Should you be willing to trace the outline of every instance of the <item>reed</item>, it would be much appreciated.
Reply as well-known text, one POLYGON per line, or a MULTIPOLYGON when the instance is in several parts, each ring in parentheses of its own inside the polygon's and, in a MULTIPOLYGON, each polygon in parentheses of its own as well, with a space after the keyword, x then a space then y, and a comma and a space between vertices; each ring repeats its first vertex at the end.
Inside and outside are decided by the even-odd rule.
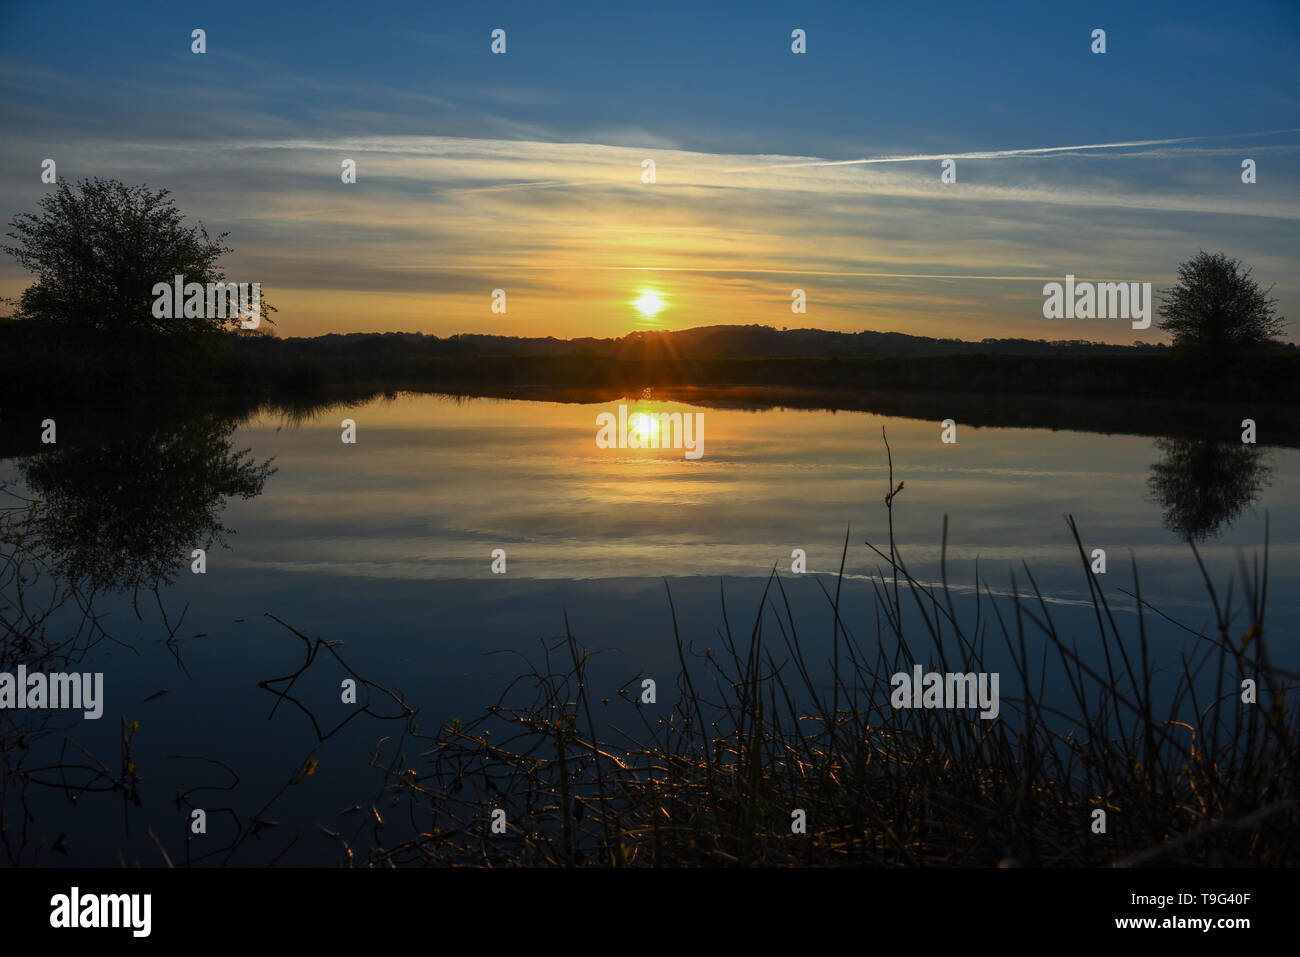
MULTIPOLYGON (((567 628, 480 718, 426 734, 408 729, 397 750, 423 743, 422 752, 385 767, 393 795, 404 804, 418 836, 372 854, 374 864, 745 866, 818 865, 915 866, 1282 866, 1300 861, 1296 674, 1271 664, 1264 621, 1268 579, 1267 532, 1262 561, 1242 569, 1243 591, 1219 595, 1194 544, 1190 553, 1212 604, 1214 621, 1179 656, 1177 680, 1160 682, 1147 619, 1159 613, 1144 600, 1136 567, 1130 591, 1137 615, 1119 616, 1095 580, 1073 519, 1068 519, 1093 611, 1096 634, 1062 634, 1029 569, 1000 597, 979 576, 973 615, 960 619, 947 578, 945 517, 941 586, 932 588, 911 575, 898 542, 867 546, 880 564, 874 579, 876 618, 861 630, 839 616, 843 561, 833 589, 822 584, 835 629, 827 645, 799 631, 782 578, 773 571, 751 627, 735 631, 723 608, 722 647, 699 652, 682 640, 669 592, 668 609, 678 656, 677 700, 661 719, 636 703, 639 675, 623 687, 635 724, 594 723, 586 672, 591 655, 567 628), (943 672, 984 672, 993 647, 1005 647, 1021 693, 1002 696, 1000 716, 987 722, 968 710, 891 708, 889 676, 930 660, 943 672), (1044 675, 1050 664, 1064 674, 1069 694, 1044 694, 1044 675), (829 649, 830 687, 808 658, 813 647, 829 649), (491 835, 488 816, 494 807, 506 810, 506 833, 491 835), (1257 703, 1241 702, 1244 678, 1257 681, 1257 703), (792 811, 806 812, 807 833, 791 833, 792 811), (1106 833, 1093 832, 1096 809, 1106 811, 1106 833)), ((906 491, 893 479, 885 504, 891 514, 906 491)))

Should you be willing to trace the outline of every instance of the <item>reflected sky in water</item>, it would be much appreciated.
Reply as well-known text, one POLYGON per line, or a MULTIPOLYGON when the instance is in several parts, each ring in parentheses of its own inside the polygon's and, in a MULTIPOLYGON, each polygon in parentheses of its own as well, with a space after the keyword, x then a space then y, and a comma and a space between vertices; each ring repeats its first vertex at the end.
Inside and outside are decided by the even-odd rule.
MULTIPOLYGON (((897 483, 893 527, 909 570, 921 580, 938 581, 943 518, 949 516, 947 556, 958 616, 967 621, 978 558, 980 579, 996 594, 1027 583, 1026 561, 1058 626, 1087 653, 1097 630, 1081 562, 1064 517, 1075 515, 1087 550, 1107 550, 1106 594, 1131 626, 1132 555, 1145 599, 1196 630, 1212 626, 1209 602, 1188 546, 1166 522, 1179 514, 1208 533, 1199 546, 1219 590, 1263 549, 1265 509, 1271 524, 1268 630, 1276 662, 1297 666, 1297 450, 1211 445, 1134 436, 964 426, 957 406, 957 444, 940 443, 940 423, 845 411, 747 410, 628 400, 630 409, 704 414, 704 456, 690 461, 680 449, 600 449, 596 445, 597 414, 617 411, 618 402, 584 404, 406 395, 333 407, 296 422, 266 411, 231 429, 215 422, 122 436, 123 447, 0 461, 0 479, 45 488, 54 520, 35 524, 58 559, 111 561, 120 542, 59 541, 85 535, 85 506, 100 498, 156 524, 167 556, 142 555, 139 536, 128 536, 137 567, 171 566, 176 572, 158 594, 168 621, 127 591, 98 594, 94 609, 117 640, 96 645, 76 668, 106 672, 105 719, 55 722, 95 754, 116 756, 122 720, 142 722, 133 755, 143 769, 141 818, 164 826, 176 787, 220 782, 202 767, 178 765, 170 754, 206 754, 239 767, 242 807, 255 810, 310 753, 321 761, 309 787, 292 787, 275 805, 280 820, 338 825, 337 814, 380 786, 366 756, 388 727, 362 720, 321 744, 302 715, 286 708, 268 722, 272 697, 256 683, 294 671, 303 648, 268 612, 310 636, 335 641, 355 671, 404 694, 426 727, 481 712, 525 666, 505 649, 537 655, 541 642, 571 629, 596 655, 589 678, 595 699, 611 695, 632 676, 677 674, 667 582, 684 639, 697 650, 720 645, 723 603, 736 634, 749 635, 768 572, 777 567, 815 672, 828 659, 832 617, 819 583, 833 588, 848 525, 851 529, 841 613, 857 637, 874 641, 875 599, 868 577, 882 566, 864 541, 888 549, 888 463, 880 428, 887 429, 897 483), (219 527, 203 575, 190 574, 185 534, 219 527), (809 576, 789 575, 794 548, 806 550, 809 576), (163 640, 176 623, 183 669, 163 640), (491 552, 506 549, 507 575, 493 575, 491 552), (339 441, 345 417, 356 421, 357 444, 339 441), (162 492, 184 482, 197 501, 162 492)), ((41 832, 77 834, 73 863, 116 864, 118 846, 153 861, 143 825, 122 836, 120 803, 73 807, 58 797, 41 805, 41 832)), ((325 667, 296 688, 327 728, 348 715, 337 694, 342 671, 325 667)), ((1174 625, 1148 616, 1153 654, 1169 679, 1190 639, 1174 625)), ((285 862, 332 863, 334 847, 304 840, 285 862)), ((56 630, 76 618, 67 610, 47 623, 56 630)), ((95 526, 123 535, 121 518, 95 526)), ((675 694, 666 680, 659 691, 667 707, 675 694)), ((989 666, 1010 667, 995 647, 989 666)), ((1002 694, 1014 694, 1014 675, 1007 673, 1002 694)))
MULTIPOLYGON (((887 544, 888 463, 880 430, 885 426, 902 492, 895 500, 894 532, 915 575, 937 572, 944 514, 948 515, 949 578, 956 583, 973 580, 975 557, 989 577, 1026 559, 1044 584, 1060 576, 1059 591, 1073 595, 1079 559, 1063 516, 1074 514, 1088 548, 1105 547, 1111 577, 1125 576, 1130 550, 1137 559, 1151 597, 1174 602, 1200 601, 1198 589, 1186 589, 1189 549, 1165 523, 1164 509, 1149 487, 1153 469, 1169 452, 1147 437, 993 428, 958 427, 956 445, 941 444, 939 423, 841 411, 701 409, 674 403, 628 402, 631 411, 704 412, 704 456, 692 462, 679 449, 600 449, 595 444, 596 417, 618 403, 570 404, 415 396, 334 409, 300 426, 285 425, 269 414, 249 422, 236 439, 259 459, 273 457, 279 471, 265 495, 230 506, 227 523, 239 529, 238 549, 225 559, 232 570, 367 578, 480 580, 491 585, 491 550, 506 549, 509 579, 598 579, 652 576, 758 576, 777 565, 788 571, 792 548, 806 549, 810 571, 837 570, 847 525, 853 527, 846 571, 866 574, 876 565, 863 541, 887 544), (357 421, 357 445, 340 442, 342 418, 357 421)), ((1273 574, 1280 585, 1295 562, 1297 504, 1295 449, 1261 450, 1272 469, 1254 504, 1200 547, 1212 567, 1233 568, 1237 549, 1262 544, 1264 508, 1271 514, 1273 574)))

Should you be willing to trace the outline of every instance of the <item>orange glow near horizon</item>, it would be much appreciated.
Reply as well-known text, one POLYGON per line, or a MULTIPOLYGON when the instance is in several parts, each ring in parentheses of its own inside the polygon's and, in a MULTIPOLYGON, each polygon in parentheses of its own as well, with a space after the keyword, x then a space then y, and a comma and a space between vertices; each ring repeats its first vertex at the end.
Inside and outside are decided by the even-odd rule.
MULTIPOLYGON (((905 281, 879 282, 870 293, 831 287, 791 275, 756 275, 682 271, 655 271, 655 285, 629 285, 627 271, 616 269, 519 269, 517 285, 500 276, 511 271, 475 268, 469 275, 483 277, 480 291, 318 289, 295 287, 269 270, 261 272, 265 297, 279 309, 273 317, 275 334, 283 338, 338 333, 422 332, 427 335, 486 334, 516 337, 619 338, 638 330, 667 331, 717 325, 758 325, 854 332, 864 329, 943 337, 972 328, 985 335, 1022 335, 1028 338, 1066 338, 1064 324, 1047 326, 1040 318, 1019 323, 1005 319, 993 328, 978 321, 981 309, 964 296, 984 291, 958 282, 919 297, 905 281), (795 285, 808 290, 807 314, 791 314, 789 295, 795 285), (505 288, 508 297, 506 313, 492 313, 492 289, 505 288), (954 329, 953 319, 968 320, 966 329, 954 329)), ((1033 291, 999 289, 1016 297, 1002 309, 1003 315, 1041 311, 1042 296, 1033 291)), ((23 285, 15 281, 9 289, 0 283, 0 294, 20 295, 23 285)), ((1104 331, 1094 322, 1094 334, 1104 331)))

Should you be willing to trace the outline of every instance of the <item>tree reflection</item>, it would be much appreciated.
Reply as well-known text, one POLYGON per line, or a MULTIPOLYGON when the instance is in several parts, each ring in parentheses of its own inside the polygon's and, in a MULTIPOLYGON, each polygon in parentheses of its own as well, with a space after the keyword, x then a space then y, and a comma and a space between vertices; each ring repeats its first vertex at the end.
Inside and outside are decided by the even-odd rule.
POLYGON ((275 471, 269 462, 255 463, 247 450, 234 451, 230 441, 236 422, 216 414, 204 414, 178 422, 152 423, 136 429, 112 429, 118 436, 82 446, 63 447, 19 460, 18 468, 36 504, 27 531, 44 554, 51 569, 67 582, 90 586, 92 590, 134 590, 171 582, 174 573, 189 562, 192 550, 221 543, 230 531, 219 520, 229 498, 252 498, 262 491, 266 478, 275 471))
MULTIPOLYGON (((190 563, 193 548, 210 548, 232 532, 219 520, 230 498, 257 496, 274 468, 232 447, 231 436, 243 416, 170 407, 151 409, 140 419, 140 409, 78 409, 77 424, 94 439, 81 443, 64 441, 46 451, 12 458, 21 483, 0 482, 0 671, 12 673, 20 665, 49 674, 79 670, 100 641, 122 641, 108 632, 94 604, 107 591, 153 590, 177 666, 189 676, 174 640, 185 612, 172 625, 159 589, 190 563)), ((122 719, 120 762, 103 760, 66 733, 66 720, 57 709, 0 709, 0 858, 10 866, 30 866, 51 852, 69 854, 78 837, 62 831, 60 818, 47 814, 52 803, 72 802, 90 795, 121 803, 124 840, 133 809, 142 808, 132 740, 140 724, 122 719)), ((177 807, 195 788, 187 777, 177 781, 177 807)), ((85 825, 103 831, 103 819, 97 809, 85 825)), ((220 764, 216 759, 185 754, 185 759, 220 764)), ((210 852, 231 854, 230 846, 210 852)))
POLYGON ((1155 499, 1163 507, 1165 526, 1184 539, 1195 541, 1219 534, 1225 524, 1230 525, 1243 510, 1252 505, 1259 492, 1270 484, 1271 468, 1267 452, 1255 445, 1221 440, 1169 438, 1155 440, 1156 447, 1165 457, 1154 465, 1148 481, 1155 499))

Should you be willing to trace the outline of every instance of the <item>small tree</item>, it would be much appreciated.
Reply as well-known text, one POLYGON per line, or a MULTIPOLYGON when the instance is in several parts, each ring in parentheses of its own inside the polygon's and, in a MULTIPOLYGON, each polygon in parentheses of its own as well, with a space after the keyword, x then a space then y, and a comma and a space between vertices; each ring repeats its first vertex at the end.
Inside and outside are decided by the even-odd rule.
MULTIPOLYGON (((154 285, 182 275, 186 281, 204 284, 225 281, 217 260, 232 249, 221 244, 228 232, 211 239, 204 225, 186 226, 167 189, 155 190, 94 177, 72 186, 62 182, 39 201, 43 214, 20 213, 10 222, 17 245, 0 247, 38 277, 15 304, 15 318, 102 331, 150 330, 169 333, 196 332, 237 327, 239 318, 160 319, 153 316, 154 285)), ((263 323, 274 308, 262 300, 263 323)))
POLYGON ((1270 288, 1264 291, 1252 277, 1250 268, 1242 270, 1240 262, 1221 253, 1211 254, 1202 251, 1179 267, 1179 283, 1162 294, 1160 328, 1171 333, 1175 345, 1185 345, 1211 352, 1220 353, 1266 343, 1284 333, 1288 323, 1275 312, 1276 300, 1269 297, 1270 288))

